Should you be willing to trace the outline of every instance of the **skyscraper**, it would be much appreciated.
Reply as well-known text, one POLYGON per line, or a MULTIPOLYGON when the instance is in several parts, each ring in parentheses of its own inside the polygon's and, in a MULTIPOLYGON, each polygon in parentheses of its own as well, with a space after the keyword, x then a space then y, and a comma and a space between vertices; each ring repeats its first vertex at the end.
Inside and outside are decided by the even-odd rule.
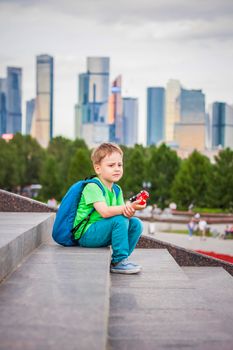
POLYGON ((53 135, 53 79, 54 75, 53 70, 54 64, 53 57, 46 55, 40 55, 36 57, 36 94, 35 109, 33 118, 32 123, 32 129, 31 133, 43 147, 47 147, 49 142, 53 135))
POLYGON ((87 57, 87 71, 89 78, 89 92, 88 101, 91 105, 91 122, 99 122, 108 123, 108 109, 109 87, 109 73, 110 59, 107 57, 87 57))
POLYGON ((79 75, 79 86, 78 103, 75 107, 75 137, 81 137, 87 142, 90 147, 92 147, 102 142, 110 140, 109 139, 108 110, 109 92, 109 67, 110 61, 108 57, 87 57, 87 72, 79 75))
POLYGON ((210 107, 210 118, 211 136, 211 140, 212 148, 215 148, 219 146, 233 148, 233 108, 227 104, 223 102, 214 102, 210 107))
POLYGON ((180 121, 179 99, 181 88, 180 82, 177 80, 169 80, 167 84, 166 91, 166 108, 165 129, 165 139, 168 143, 174 140, 174 129, 175 123, 180 121))
POLYGON ((31 134, 32 122, 35 109, 35 99, 30 99, 32 100, 26 101, 26 134, 31 134))
POLYGON ((7 91, 6 86, 6 79, 0 78, 0 135, 4 134, 6 133, 7 117, 7 113, 6 96, 7 91))
POLYGON ((119 76, 113 81, 112 85, 111 92, 109 100, 109 113, 110 135, 110 141, 115 142, 119 144, 122 144, 124 139, 123 130, 123 102, 121 92, 122 84, 122 80, 121 76, 119 76))
POLYGON ((205 96, 202 92, 202 90, 189 90, 182 88, 181 87, 181 91, 179 99, 180 107, 180 121, 184 123, 188 123, 193 124, 201 123, 201 124, 205 123, 205 96))
POLYGON ((18 132, 22 132, 22 69, 14 67, 7 67, 7 80, 6 87, 7 91, 6 98, 7 112, 6 133, 14 134, 18 132))
POLYGON ((189 90, 181 88, 180 95, 177 100, 179 104, 180 117, 179 118, 180 121, 175 123, 174 128, 174 139, 181 149, 193 149, 204 150, 206 146, 206 129, 205 96, 201 90, 189 90))
POLYGON ((156 144, 164 139, 164 134, 165 110, 165 89, 162 87, 151 87, 147 89, 147 145, 156 144))
POLYGON ((124 135, 124 144, 128 146, 134 146, 138 141, 138 100, 139 99, 127 97, 129 98, 123 98, 123 115, 124 135))

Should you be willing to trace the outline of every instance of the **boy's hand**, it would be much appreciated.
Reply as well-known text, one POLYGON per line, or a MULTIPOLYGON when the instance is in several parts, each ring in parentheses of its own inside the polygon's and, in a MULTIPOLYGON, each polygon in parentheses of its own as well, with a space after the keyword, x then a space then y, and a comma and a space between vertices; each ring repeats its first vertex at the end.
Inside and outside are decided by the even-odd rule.
POLYGON ((137 201, 132 202, 131 205, 135 210, 142 210, 146 208, 147 204, 146 202, 144 205, 141 205, 139 204, 141 200, 137 200, 137 201))
POLYGON ((131 203, 126 203, 126 204, 123 210, 123 215, 129 218, 133 216, 135 214, 135 210, 132 205, 131 203))

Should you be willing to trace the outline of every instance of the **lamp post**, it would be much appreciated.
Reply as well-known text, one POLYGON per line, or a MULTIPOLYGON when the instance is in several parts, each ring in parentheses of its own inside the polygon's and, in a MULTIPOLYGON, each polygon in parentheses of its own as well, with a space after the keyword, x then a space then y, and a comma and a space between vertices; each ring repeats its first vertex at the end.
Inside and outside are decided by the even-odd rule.
POLYGON ((143 187, 143 189, 148 190, 150 190, 151 186, 151 182, 147 181, 143 181, 142 185, 143 187))

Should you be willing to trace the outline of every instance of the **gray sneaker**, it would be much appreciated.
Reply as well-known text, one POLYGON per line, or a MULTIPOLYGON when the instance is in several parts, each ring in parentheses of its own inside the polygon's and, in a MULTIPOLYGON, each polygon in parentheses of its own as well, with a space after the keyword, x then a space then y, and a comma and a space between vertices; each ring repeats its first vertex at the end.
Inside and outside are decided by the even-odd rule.
POLYGON ((110 269, 111 272, 113 273, 130 274, 135 274, 140 272, 141 270, 141 266, 138 265, 130 262, 126 259, 125 259, 115 265, 115 266, 111 264, 110 269))

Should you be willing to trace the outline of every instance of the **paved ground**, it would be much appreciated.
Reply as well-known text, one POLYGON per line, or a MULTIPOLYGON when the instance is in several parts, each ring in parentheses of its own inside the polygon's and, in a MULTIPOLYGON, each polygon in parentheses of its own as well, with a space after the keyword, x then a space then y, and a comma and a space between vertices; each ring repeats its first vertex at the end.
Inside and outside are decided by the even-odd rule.
POLYGON ((227 254, 233 256, 233 240, 225 240, 217 238, 207 237, 205 241, 201 240, 200 237, 194 236, 192 240, 188 240, 188 235, 184 234, 175 234, 163 232, 157 232, 154 234, 148 234, 148 224, 146 221, 144 224, 144 234, 157 239, 163 241, 174 244, 181 247, 193 250, 198 250, 213 251, 217 253, 227 254))
POLYGON ((110 253, 109 248, 103 248, 93 249, 73 247, 66 248, 52 244, 50 245, 42 245, 31 254, 0 286, 0 350, 62 350, 66 349, 73 350, 100 350, 105 349, 107 338, 107 326, 109 299, 109 273, 110 253))
MULTIPOLYGON (((109 350, 150 350, 154 349, 163 350, 221 350, 232 350, 233 337, 232 332, 232 323, 227 314, 220 311, 215 307, 215 303, 208 303, 203 296, 205 291, 197 288, 200 283, 192 282, 167 251, 162 249, 136 249, 133 254, 132 260, 139 263, 144 267, 140 275, 124 276, 112 274, 111 279, 112 283, 110 305, 109 334, 109 350)), ((226 278, 225 283, 229 290, 228 296, 233 287, 231 277, 222 269, 217 268, 217 272, 222 272, 226 278)), ((212 293, 216 296, 215 301, 219 301, 221 296, 225 299, 224 286, 222 293, 216 293, 216 289, 209 283, 212 293)), ((223 285, 218 284, 221 290, 223 285)), ((212 276, 214 270, 210 269, 212 276)), ((232 312, 232 306, 228 312, 232 312)), ((204 274, 204 281, 207 276, 204 274)))

